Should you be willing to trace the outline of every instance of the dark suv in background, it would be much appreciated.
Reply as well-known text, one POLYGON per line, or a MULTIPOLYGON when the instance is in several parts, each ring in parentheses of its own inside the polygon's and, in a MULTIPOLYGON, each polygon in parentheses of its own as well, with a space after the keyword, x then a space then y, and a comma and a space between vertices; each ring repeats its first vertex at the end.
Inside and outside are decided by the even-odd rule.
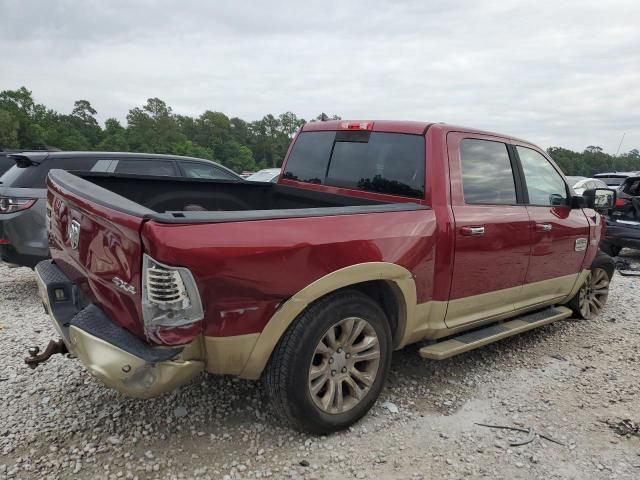
POLYGON ((46 230, 46 182, 49 171, 53 168, 80 172, 85 171, 134 175, 170 177, 184 177, 192 179, 209 179, 243 181, 241 177, 227 168, 208 160, 186 157, 153 154, 101 152, 22 152, 7 154, 12 166, 0 177, 0 260, 15 266, 33 267, 41 260, 49 257, 48 241, 46 230))
POLYGON ((620 182, 617 188, 617 197, 614 209, 611 212, 606 218, 607 227, 606 234, 601 246, 602 250, 612 256, 617 256, 623 248, 629 248, 640 250, 640 173, 628 173, 626 177, 620 178, 620 182))

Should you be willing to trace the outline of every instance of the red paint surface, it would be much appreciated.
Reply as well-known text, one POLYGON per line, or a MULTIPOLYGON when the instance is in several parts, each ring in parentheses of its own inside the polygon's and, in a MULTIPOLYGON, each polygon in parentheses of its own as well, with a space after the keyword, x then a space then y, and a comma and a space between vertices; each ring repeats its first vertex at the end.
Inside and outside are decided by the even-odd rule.
MULTIPOLYGON (((577 272, 591 262, 596 253, 598 243, 590 243, 587 252, 575 252, 574 243, 577 235, 599 241, 603 222, 591 211, 523 206, 469 206, 464 204, 457 147, 447 146, 447 134, 462 131, 464 135, 529 145, 520 141, 479 131, 429 123, 374 121, 372 130, 426 135, 426 190, 424 199, 419 200, 280 179, 281 183, 301 188, 396 202, 417 202, 431 206, 430 210, 211 224, 170 225, 147 221, 96 205, 50 184, 49 201, 52 206, 51 254, 73 281, 117 323, 142 336, 142 319, 140 309, 140 270, 143 250, 160 262, 189 268, 197 282, 205 311, 203 330, 207 336, 229 336, 261 331, 279 305, 314 281, 338 269, 359 263, 381 261, 402 265, 414 274, 418 303, 460 298, 577 272), (82 226, 80 246, 76 252, 68 246, 67 229, 70 218, 78 218, 82 226), (462 235, 459 228, 478 224, 485 225, 486 235, 481 238, 462 235), (134 286, 138 293, 131 295, 120 291, 111 283, 114 275, 134 286), (535 232, 535 222, 552 222, 555 228, 550 235, 535 232)), ((305 125, 304 131, 338 129, 338 122, 316 122, 305 125)))

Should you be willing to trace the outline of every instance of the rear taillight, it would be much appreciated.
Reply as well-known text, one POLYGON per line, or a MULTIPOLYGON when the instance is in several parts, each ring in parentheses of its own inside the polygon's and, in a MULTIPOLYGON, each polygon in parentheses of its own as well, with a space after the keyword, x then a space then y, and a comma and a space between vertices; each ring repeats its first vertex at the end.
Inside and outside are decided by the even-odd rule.
POLYGON ((22 198, 8 197, 0 196, 0 214, 6 214, 28 209, 36 203, 36 199, 22 198))
POLYGON ((203 319, 204 315, 201 301, 193 275, 187 268, 168 266, 157 261, 145 254, 143 258, 142 291, 142 310, 146 336, 156 343, 175 345, 189 343, 200 333, 199 322, 203 319))
POLYGON ((616 207, 620 207, 624 206, 629 202, 627 199, 621 198, 617 198, 615 204, 616 207))

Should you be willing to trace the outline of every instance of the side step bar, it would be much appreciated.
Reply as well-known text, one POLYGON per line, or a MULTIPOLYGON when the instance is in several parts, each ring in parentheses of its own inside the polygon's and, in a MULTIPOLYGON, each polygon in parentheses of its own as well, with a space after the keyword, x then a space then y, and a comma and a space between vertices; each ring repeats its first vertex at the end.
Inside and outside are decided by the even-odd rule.
POLYGON ((419 354, 422 358, 440 360, 487 345, 494 342, 571 316, 572 312, 568 307, 558 306, 536 311, 503 323, 495 324, 436 343, 424 347, 419 350, 419 354))

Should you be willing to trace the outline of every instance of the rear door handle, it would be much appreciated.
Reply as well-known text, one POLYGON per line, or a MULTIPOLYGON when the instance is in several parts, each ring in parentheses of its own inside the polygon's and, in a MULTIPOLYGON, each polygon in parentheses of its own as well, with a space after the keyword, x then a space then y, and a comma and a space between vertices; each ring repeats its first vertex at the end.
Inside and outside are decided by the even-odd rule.
POLYGON ((483 226, 464 226, 460 228, 460 233, 465 236, 471 236, 484 235, 485 231, 485 227, 483 226))
POLYGON ((552 224, 546 223, 542 223, 540 224, 536 224, 535 229, 536 227, 536 231, 541 232, 549 232, 551 231, 553 227, 552 224))

